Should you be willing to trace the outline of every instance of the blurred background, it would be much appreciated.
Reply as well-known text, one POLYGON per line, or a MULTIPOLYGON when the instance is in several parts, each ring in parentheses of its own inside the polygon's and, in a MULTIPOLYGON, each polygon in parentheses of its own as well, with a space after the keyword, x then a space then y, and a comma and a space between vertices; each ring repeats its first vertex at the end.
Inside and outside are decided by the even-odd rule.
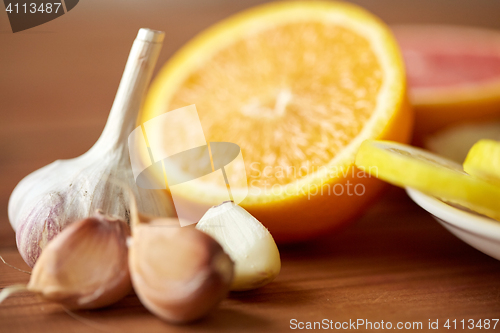
MULTIPOLYGON (((16 249, 15 235, 8 221, 7 205, 10 194, 18 182, 29 173, 56 160, 76 157, 87 151, 99 137, 109 113, 133 41, 139 28, 145 27, 167 32, 155 74, 171 55, 196 34, 218 21, 244 9, 266 2, 260 0, 82 0, 70 12, 52 21, 25 31, 12 33, 4 6, 0 3, 0 252, 11 265, 26 268, 16 249)), ((428 318, 440 318, 440 323, 447 319, 489 318, 500 313, 499 288, 500 268, 497 261, 471 248, 440 227, 426 212, 412 203, 400 189, 393 189, 381 204, 375 206, 364 219, 340 237, 317 243, 307 249, 286 248, 282 253, 283 269, 279 282, 273 283, 273 289, 264 289, 254 294, 244 294, 225 301, 218 312, 206 321, 192 325, 193 331, 277 331, 286 327, 291 315, 302 315, 309 320, 335 315, 337 319, 366 318, 377 320, 421 320, 427 322, 428 318)), ((414 23, 439 23, 492 28, 500 31, 500 0, 359 0, 350 2, 361 5, 391 25, 414 23)), ((0 324, 4 331, 17 331, 88 332, 90 327, 78 322, 60 309, 28 296, 19 296, 2 305, 0 324)), ((148 332, 185 331, 187 327, 171 328, 150 316, 135 297, 129 297, 119 306, 108 311, 85 313, 86 318, 109 323, 123 331, 133 329, 141 333, 147 323, 148 332)), ((0 275, 4 280, 2 286, 18 283, 28 277, 0 263, 0 275)))
MULTIPOLYGON (((28 173, 59 158, 70 158, 82 154, 95 142, 103 128, 116 92, 130 48, 139 28, 144 27, 166 31, 166 39, 155 73, 166 60, 189 39, 210 25, 238 11, 265 2, 256 0, 184 0, 180 1, 168 0, 133 1, 129 0, 81 0, 73 10, 55 20, 22 32, 12 33, 6 12, 0 13, 0 224, 1 230, 10 229, 7 219, 7 200, 16 183, 28 173)), ((351 2, 361 5, 390 24, 417 23, 435 23, 467 25, 500 29, 500 0, 364 0, 351 2)), ((0 245, 14 245, 13 233, 1 233, 0 245)))

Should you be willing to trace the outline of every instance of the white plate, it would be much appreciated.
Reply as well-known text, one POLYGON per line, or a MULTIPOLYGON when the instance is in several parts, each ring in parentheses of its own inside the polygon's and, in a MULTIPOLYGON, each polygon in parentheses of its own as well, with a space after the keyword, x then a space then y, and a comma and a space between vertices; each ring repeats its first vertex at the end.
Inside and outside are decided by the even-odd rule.
POLYGON ((486 254, 500 261, 500 222, 481 215, 476 214, 450 205, 438 199, 411 188, 406 188, 406 191, 412 200, 432 215, 439 223, 456 236, 473 247, 486 254))

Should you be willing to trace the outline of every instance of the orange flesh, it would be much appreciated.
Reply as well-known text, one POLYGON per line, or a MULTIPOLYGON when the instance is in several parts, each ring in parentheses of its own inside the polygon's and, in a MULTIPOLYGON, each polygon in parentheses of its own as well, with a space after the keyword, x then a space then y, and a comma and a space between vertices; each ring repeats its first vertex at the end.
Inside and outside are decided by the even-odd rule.
MULTIPOLYGON (((248 176, 253 181, 252 186, 262 187, 288 184, 326 166, 352 139, 358 135, 376 107, 376 101, 383 79, 381 66, 367 39, 346 28, 331 23, 309 22, 298 22, 285 24, 247 36, 220 50, 204 64, 192 72, 176 90, 167 109, 171 110, 192 104, 196 105, 207 141, 224 141, 236 143, 241 147, 248 176)), ((238 177, 239 173, 232 173, 232 177, 238 177)))

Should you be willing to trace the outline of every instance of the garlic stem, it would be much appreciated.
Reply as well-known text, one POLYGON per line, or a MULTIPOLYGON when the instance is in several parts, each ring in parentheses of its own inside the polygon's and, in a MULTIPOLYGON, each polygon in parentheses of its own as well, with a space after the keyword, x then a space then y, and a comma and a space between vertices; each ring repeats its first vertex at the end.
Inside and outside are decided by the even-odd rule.
POLYGON ((107 122, 103 131, 100 137, 96 143, 88 153, 93 150, 112 149, 120 148, 127 150, 128 136, 136 126, 136 120, 138 112, 141 106, 142 100, 149 83, 162 46, 164 36, 164 32, 151 30, 143 28, 139 30, 137 37, 134 42, 129 55, 107 122))

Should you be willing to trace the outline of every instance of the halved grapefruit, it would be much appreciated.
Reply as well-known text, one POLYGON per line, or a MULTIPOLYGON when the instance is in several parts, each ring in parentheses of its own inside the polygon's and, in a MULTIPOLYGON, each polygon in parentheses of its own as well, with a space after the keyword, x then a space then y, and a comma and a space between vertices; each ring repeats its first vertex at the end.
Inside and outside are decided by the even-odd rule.
POLYGON ((403 25, 393 27, 393 31, 401 48, 406 64, 410 98, 416 112, 415 131, 416 143, 420 144, 425 136, 448 125, 466 122, 473 120, 486 120, 500 116, 500 31, 478 28, 438 25, 403 25))

